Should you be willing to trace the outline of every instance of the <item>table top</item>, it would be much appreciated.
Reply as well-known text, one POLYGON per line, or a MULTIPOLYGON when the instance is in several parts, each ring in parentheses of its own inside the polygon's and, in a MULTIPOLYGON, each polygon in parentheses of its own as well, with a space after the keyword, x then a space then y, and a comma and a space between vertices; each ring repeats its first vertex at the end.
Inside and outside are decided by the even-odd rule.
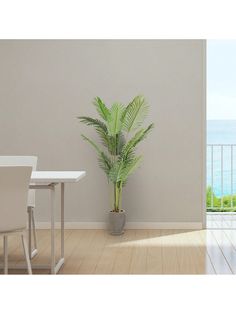
POLYGON ((38 184, 59 183, 73 183, 77 182, 81 179, 86 175, 86 171, 32 171, 31 179, 30 183, 38 184))

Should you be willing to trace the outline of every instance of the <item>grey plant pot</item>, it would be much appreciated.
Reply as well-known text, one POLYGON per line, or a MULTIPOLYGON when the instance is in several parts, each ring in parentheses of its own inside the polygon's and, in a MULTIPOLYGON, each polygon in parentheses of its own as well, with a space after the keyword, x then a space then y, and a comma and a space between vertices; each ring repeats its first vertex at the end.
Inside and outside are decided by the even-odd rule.
POLYGON ((115 235, 120 235, 124 233, 124 229, 126 218, 126 216, 125 211, 118 212, 114 212, 110 211, 109 214, 109 226, 110 234, 115 235))

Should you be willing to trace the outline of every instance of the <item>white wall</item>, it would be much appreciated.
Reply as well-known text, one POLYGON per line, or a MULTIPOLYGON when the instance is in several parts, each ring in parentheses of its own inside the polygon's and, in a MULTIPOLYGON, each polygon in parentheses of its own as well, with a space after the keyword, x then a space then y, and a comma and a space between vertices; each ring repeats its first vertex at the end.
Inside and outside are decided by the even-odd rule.
MULTIPOLYGON (((135 95, 144 94, 151 107, 150 116, 146 123, 154 120, 155 128, 146 141, 141 144, 139 151, 144 154, 144 161, 142 166, 130 180, 124 191, 123 208, 127 210, 128 222, 202 222, 202 216, 204 198, 203 193, 205 178, 204 172, 205 130, 205 40, 116 40, 36 41, 2 41, 0 43, 0 154, 33 154, 39 156, 39 169, 67 170, 82 169, 87 171, 87 177, 78 184, 66 186, 66 221, 99 222, 106 221, 109 204, 108 190, 105 176, 98 167, 94 151, 80 137, 81 131, 95 138, 94 132, 77 122, 76 115, 95 115, 95 110, 91 104, 93 97, 99 95, 108 105, 117 100, 127 104, 135 95)), ((38 209, 38 221, 48 221, 48 193, 40 190, 37 197, 38 209)))

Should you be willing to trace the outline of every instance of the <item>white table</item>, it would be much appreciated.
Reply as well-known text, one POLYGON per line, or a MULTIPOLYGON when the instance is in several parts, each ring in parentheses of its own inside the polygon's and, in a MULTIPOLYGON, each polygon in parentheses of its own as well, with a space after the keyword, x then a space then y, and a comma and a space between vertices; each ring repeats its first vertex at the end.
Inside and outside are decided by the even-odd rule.
MULTIPOLYGON (((50 267, 51 271, 51 274, 56 274, 60 269, 65 262, 64 255, 64 187, 65 183, 76 183, 86 175, 86 171, 33 171, 31 177, 30 185, 30 189, 49 189, 51 193, 51 211, 50 209, 51 217, 51 263, 50 267), (57 184, 61 184, 61 253, 59 261, 56 262, 55 257, 55 187, 57 184)), ((39 266, 35 265, 35 268, 48 268, 48 266, 39 265, 39 266)))

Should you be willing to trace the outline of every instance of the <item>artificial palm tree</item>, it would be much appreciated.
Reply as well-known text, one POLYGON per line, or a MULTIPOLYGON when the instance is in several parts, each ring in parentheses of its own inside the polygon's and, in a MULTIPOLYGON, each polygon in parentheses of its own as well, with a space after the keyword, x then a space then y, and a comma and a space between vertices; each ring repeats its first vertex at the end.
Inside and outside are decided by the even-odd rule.
POLYGON ((137 169, 141 162, 143 156, 136 156, 135 151, 137 144, 143 140, 151 130, 154 124, 150 124, 146 129, 141 127, 145 118, 147 117, 149 107, 143 96, 137 96, 126 106, 119 103, 114 103, 109 109, 99 97, 94 98, 94 104, 98 113, 102 120, 85 116, 78 117, 79 120, 86 125, 94 127, 105 149, 105 150, 96 144, 94 141, 82 134, 83 139, 89 142, 95 149, 97 153, 99 165, 105 172, 109 182, 112 182, 114 187, 114 199, 113 212, 120 212, 122 209, 121 204, 122 194, 122 190, 127 181, 128 177, 137 169))

